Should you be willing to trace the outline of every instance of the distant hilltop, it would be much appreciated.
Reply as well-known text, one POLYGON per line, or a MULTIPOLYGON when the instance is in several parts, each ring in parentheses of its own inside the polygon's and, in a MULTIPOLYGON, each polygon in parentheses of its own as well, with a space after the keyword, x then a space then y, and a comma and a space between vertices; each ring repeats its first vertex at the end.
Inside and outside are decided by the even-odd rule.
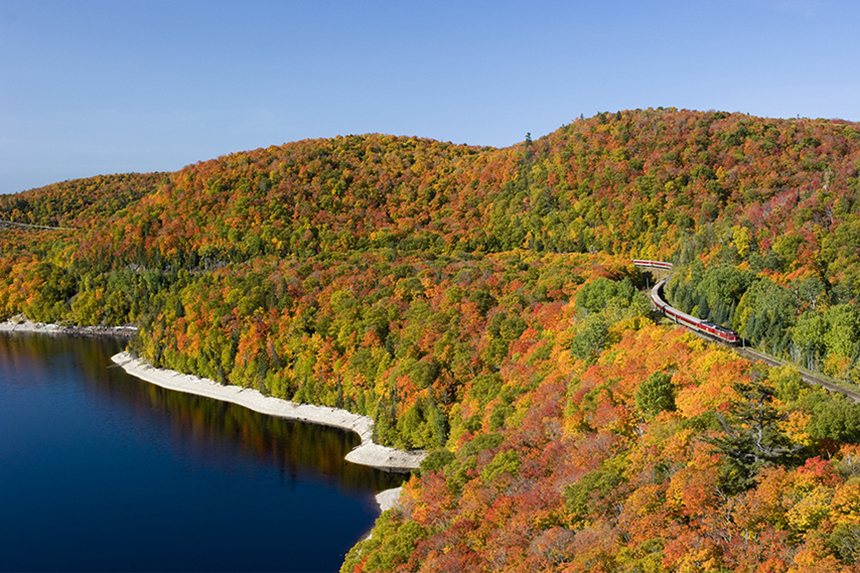
POLYGON ((156 254, 181 264, 203 260, 240 260, 262 254, 302 256, 323 251, 390 246, 439 252, 454 249, 491 252, 520 247, 558 252, 593 251, 632 252, 652 243, 665 250, 680 250, 679 236, 707 225, 743 225, 762 249, 795 240, 804 245, 815 239, 813 226, 832 223, 833 214, 853 202, 860 137, 859 125, 839 120, 768 119, 733 113, 650 109, 604 113, 571 123, 542 138, 501 149, 457 145, 425 139, 374 134, 302 141, 242 152, 191 165, 175 173, 127 174, 70 181, 0 198, 0 220, 33 225, 87 229, 95 243, 128 261, 144 262, 156 254))

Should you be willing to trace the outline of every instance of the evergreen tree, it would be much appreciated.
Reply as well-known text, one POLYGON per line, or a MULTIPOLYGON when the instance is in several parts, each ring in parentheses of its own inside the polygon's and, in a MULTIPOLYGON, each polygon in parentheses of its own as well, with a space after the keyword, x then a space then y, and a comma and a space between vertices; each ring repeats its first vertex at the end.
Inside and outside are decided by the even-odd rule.
POLYGON ((635 394, 635 402, 638 409, 649 416, 655 416, 663 411, 671 411, 675 409, 674 388, 671 382, 671 375, 665 372, 654 372, 644 381, 638 387, 635 394))
POLYGON ((723 457, 723 466, 721 472, 721 486, 730 493, 736 493, 752 487, 755 483, 755 475, 768 464, 788 465, 796 462, 803 445, 793 443, 779 427, 779 422, 786 418, 772 404, 774 396, 774 389, 757 380, 750 382, 737 382, 733 386, 742 399, 732 405, 729 415, 716 414, 723 431, 723 435, 713 438, 707 439, 723 457))

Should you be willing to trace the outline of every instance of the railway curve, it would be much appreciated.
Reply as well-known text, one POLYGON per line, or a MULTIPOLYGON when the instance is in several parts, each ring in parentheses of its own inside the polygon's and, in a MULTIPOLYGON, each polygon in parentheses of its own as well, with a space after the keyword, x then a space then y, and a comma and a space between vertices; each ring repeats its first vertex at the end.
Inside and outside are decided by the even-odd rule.
POLYGON ((656 283, 651 290, 650 297, 652 305, 663 314, 678 324, 681 324, 697 333, 732 345, 736 345, 742 342, 741 337, 732 330, 708 321, 700 319, 679 310, 667 303, 663 298, 663 287, 671 276, 673 265, 669 262, 637 259, 632 261, 636 267, 662 270, 668 272, 669 276, 656 283))
MULTIPOLYGON (((663 314, 675 322, 684 326, 700 336, 730 344, 738 354, 750 361, 760 361, 773 366, 783 366, 789 364, 778 359, 743 345, 743 338, 734 331, 684 313, 668 304, 663 298, 663 287, 671 277, 673 265, 669 262, 636 259, 632 261, 638 268, 661 270, 670 273, 651 288, 650 297, 652 305, 663 314)), ((855 402, 860 403, 860 391, 845 388, 814 373, 800 369, 796 365, 792 365, 797 369, 802 379, 807 383, 817 385, 829 391, 840 393, 855 402)))

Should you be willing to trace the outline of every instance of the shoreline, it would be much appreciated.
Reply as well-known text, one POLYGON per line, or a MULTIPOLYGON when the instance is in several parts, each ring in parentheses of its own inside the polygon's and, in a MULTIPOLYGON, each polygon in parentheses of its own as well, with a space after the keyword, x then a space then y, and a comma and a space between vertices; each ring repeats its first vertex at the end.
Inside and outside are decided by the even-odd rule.
MULTIPOLYGON (((167 389, 199 395, 236 404, 264 414, 300 421, 329 426, 352 431, 359 435, 361 443, 344 457, 346 461, 387 471, 407 473, 418 467, 426 455, 424 451, 409 452, 379 445, 372 441, 373 423, 372 418, 329 407, 297 403, 277 398, 264 396, 255 390, 234 386, 223 386, 211 380, 170 370, 154 368, 142 360, 132 358, 128 352, 124 351, 111 357, 112 361, 132 376, 167 389)), ((64 326, 15 318, 0 322, 0 333, 30 333, 65 336, 131 338, 137 333, 137 326, 108 327, 102 326, 64 326)), ((398 507, 402 486, 378 492, 375 497, 381 512, 398 507)))
MULTIPOLYGON (((198 395, 234 403, 263 414, 350 430, 358 434, 362 443, 347 454, 344 460, 354 463, 388 471, 407 472, 417 468, 426 455, 424 451, 409 452, 379 445, 372 441, 373 421, 369 416, 363 416, 332 407, 296 403, 278 398, 263 396, 258 390, 229 385, 221 385, 211 380, 170 370, 154 368, 142 360, 133 358, 128 352, 120 352, 110 359, 131 375, 164 388, 198 395)), ((383 502, 378 500, 382 507, 383 502)))
POLYGON ((136 326, 118 326, 114 327, 104 326, 65 326, 53 324, 34 322, 28 320, 16 321, 14 319, 0 322, 0 332, 11 332, 34 333, 69 336, 102 337, 109 337, 130 339, 138 332, 136 326))
POLYGON ((399 508, 399 499, 402 492, 402 486, 398 486, 400 487, 384 490, 375 496, 376 501, 380 508, 381 513, 390 509, 399 508))

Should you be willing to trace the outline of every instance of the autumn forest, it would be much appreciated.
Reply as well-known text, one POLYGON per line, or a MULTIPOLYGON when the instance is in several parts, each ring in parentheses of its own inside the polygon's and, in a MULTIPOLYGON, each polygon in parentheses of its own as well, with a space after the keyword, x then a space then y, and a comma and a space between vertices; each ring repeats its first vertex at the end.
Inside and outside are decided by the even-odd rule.
POLYGON ((399 508, 382 513, 371 535, 347 555, 342 572, 408 571, 707 572, 860 572, 860 405, 802 381, 800 371, 813 371, 848 389, 860 384, 860 123, 819 119, 767 119, 740 114, 661 108, 603 113, 577 120, 544 137, 501 149, 378 134, 307 140, 223 156, 169 173, 106 175, 60 183, 0 198, 0 220, 60 229, 0 228, 0 318, 81 325, 138 325, 130 350, 151 363, 299 402, 336 406, 374 418, 378 443, 430 453, 406 484, 399 508), (680 310, 735 330, 747 344, 784 362, 779 368, 749 361, 731 348, 696 337, 652 312, 646 290, 657 278, 631 264, 634 257, 674 263, 664 295, 680 310))

